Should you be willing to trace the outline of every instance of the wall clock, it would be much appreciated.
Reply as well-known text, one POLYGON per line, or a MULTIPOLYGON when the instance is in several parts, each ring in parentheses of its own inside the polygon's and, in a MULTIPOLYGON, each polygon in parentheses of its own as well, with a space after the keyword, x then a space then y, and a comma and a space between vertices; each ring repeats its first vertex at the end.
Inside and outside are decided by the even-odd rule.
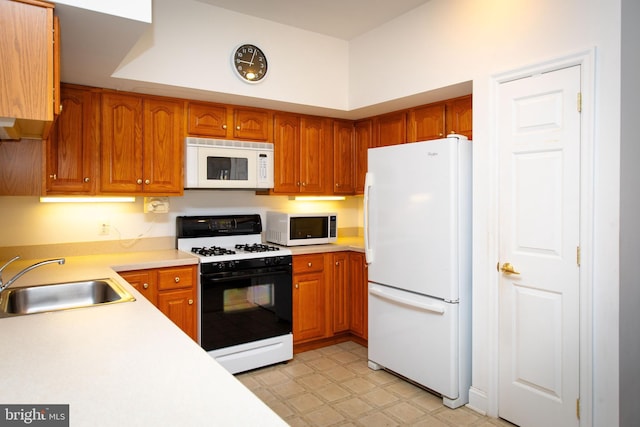
POLYGON ((257 83, 263 80, 266 76, 268 68, 267 60, 266 56, 262 50, 256 46, 251 44, 243 44, 236 48, 233 54, 232 61, 232 65, 237 75, 244 81, 250 83, 257 83))

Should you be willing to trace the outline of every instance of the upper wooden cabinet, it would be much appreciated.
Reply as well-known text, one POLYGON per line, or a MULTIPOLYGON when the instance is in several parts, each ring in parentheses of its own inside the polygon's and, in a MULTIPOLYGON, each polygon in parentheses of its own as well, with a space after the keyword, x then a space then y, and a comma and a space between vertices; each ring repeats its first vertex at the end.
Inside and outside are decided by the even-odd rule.
POLYGON ((5 139, 32 138, 40 139, 47 136, 55 115, 59 110, 56 89, 59 84, 59 73, 57 69, 59 62, 59 48, 55 41, 58 37, 57 20, 54 16, 54 5, 43 1, 32 0, 26 1, 9 1, 5 0, 0 2, 0 51, 2 55, 0 62, 0 118, 16 119, 14 123, 5 127, 4 132, 0 128, 0 138, 5 139))
POLYGON ((408 131, 409 142, 415 142, 442 138, 449 134, 461 134, 472 140, 472 97, 469 95, 463 97, 451 99, 446 101, 425 105, 409 110, 408 131))
POLYGON ((355 194, 363 194, 364 190, 365 178, 368 166, 368 148, 373 147, 372 132, 373 124, 371 119, 357 121, 354 125, 355 153, 355 194))
POLYGON ((356 158, 356 152, 354 126, 352 122, 336 120, 333 123, 333 187, 334 194, 343 195, 347 195, 354 194, 355 190, 356 158))
POLYGON ((274 115, 274 194, 330 194, 332 187, 332 169, 333 165, 331 124, 329 119, 309 116, 300 116, 293 114, 279 113, 274 115))
POLYGON ((394 145, 406 143, 407 139, 406 131, 407 127, 407 115, 405 111, 400 111, 375 117, 373 120, 373 143, 375 147, 394 145))
POLYGON ((466 96, 450 100, 446 102, 446 134, 460 134, 465 136, 470 140, 472 140, 472 95, 466 96))
POLYGON ((100 92, 94 89, 70 85, 62 85, 60 97, 63 112, 57 119, 46 143, 46 151, 45 194, 51 195, 58 194, 81 194, 88 195, 95 194, 98 180, 99 123, 100 115, 100 92))
POLYGON ((234 139, 260 141, 268 141, 272 133, 271 121, 272 113, 267 110, 244 107, 236 107, 219 104, 196 102, 189 102, 187 108, 187 134, 194 136, 211 137, 225 139, 234 139))
POLYGON ((183 153, 184 135, 182 126, 183 120, 183 103, 176 100, 105 91, 102 95, 102 110, 101 119, 102 139, 101 148, 100 193, 160 195, 181 195, 183 191, 183 153))

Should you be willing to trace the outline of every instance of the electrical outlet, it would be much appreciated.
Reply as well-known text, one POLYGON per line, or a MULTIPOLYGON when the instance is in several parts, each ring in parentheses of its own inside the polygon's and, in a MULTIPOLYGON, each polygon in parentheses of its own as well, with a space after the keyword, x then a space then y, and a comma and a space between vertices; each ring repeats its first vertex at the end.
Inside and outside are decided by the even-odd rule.
POLYGON ((109 235, 110 233, 110 225, 108 222, 104 221, 100 223, 99 228, 99 235, 109 235))

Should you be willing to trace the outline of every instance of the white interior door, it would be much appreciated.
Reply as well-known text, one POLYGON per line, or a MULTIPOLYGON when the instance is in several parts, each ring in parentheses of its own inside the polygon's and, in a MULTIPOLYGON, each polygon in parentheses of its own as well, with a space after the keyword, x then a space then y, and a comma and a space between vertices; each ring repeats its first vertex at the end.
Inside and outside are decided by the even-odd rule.
POLYGON ((580 65, 500 84, 497 110, 500 153, 500 222, 499 359, 499 416, 521 426, 579 426, 576 406, 579 395, 579 268, 577 256, 579 243, 580 139, 580 115, 578 105, 580 89, 580 65), (518 274, 511 273, 509 263, 518 274))

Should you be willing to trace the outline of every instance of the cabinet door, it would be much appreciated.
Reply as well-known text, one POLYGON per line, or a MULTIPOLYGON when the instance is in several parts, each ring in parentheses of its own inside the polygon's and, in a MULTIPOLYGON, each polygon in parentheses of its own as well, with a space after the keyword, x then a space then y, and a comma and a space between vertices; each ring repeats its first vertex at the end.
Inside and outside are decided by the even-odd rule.
POLYGON ((237 139, 243 139, 259 141, 268 141, 270 134, 269 129, 270 115, 267 110, 240 108, 234 108, 234 121, 233 137, 237 139))
POLYGON ((355 175, 355 193, 360 194, 364 193, 365 178, 367 170, 367 152, 368 148, 373 147, 372 134, 372 120, 363 120, 355 123, 355 175))
POLYGON ((333 267, 332 282, 331 288, 332 292, 331 298, 332 304, 330 308, 332 317, 332 324, 333 334, 350 330, 349 306, 350 298, 349 285, 350 287, 349 269, 350 265, 347 251, 332 254, 333 267))
POLYGON ((309 274, 294 275, 293 304, 293 339, 295 343, 324 337, 326 332, 325 324, 326 320, 325 309, 325 292, 324 273, 313 273, 309 274))
POLYGON ((445 137, 445 104, 443 103, 429 105, 411 110, 409 117, 409 141, 413 142, 429 140, 441 138, 445 137))
POLYGON ((145 193, 178 195, 183 193, 183 152, 184 136, 182 128, 183 118, 183 107, 182 102, 162 99, 148 98, 143 101, 144 120, 143 125, 144 132, 143 141, 143 189, 145 193))
POLYGON ((332 171, 332 148, 330 130, 330 126, 327 119, 312 117, 301 117, 300 155, 299 159, 300 165, 300 193, 321 194, 329 194, 331 191, 332 171))
POLYGON ((153 304, 157 306, 156 279, 156 270, 136 270, 134 271, 120 272, 119 275, 135 288, 153 304))
POLYGON ((107 92, 102 94, 102 131, 101 150, 100 191, 107 193, 126 193, 133 194, 142 191, 142 158, 143 154, 142 141, 142 98, 138 96, 107 92))
POLYGON ((374 143, 376 147, 402 144, 407 142, 406 133, 406 113, 403 111, 376 117, 374 123, 374 143))
POLYGON ((367 329, 368 317, 367 302, 368 294, 367 284, 368 286, 367 266, 363 253, 355 252, 349 253, 349 284, 347 292, 350 298, 349 305, 349 324, 350 329, 353 334, 362 338, 367 339, 367 329))
POLYGON ((340 121, 334 121, 333 126, 333 161, 334 181, 333 192, 336 194, 353 194, 355 190, 356 148, 355 150, 354 128, 352 122, 340 121))
POLYGON ((60 96, 63 109, 55 123, 49 138, 46 143, 47 156, 46 161, 46 194, 53 194, 62 193, 67 194, 94 194, 97 181, 97 153, 99 145, 99 130, 97 129, 99 117, 99 95, 94 91, 89 89, 70 86, 63 86, 60 96))
POLYGON ((187 113, 187 132, 189 135, 211 137, 226 138, 228 130, 227 115, 227 106, 193 102, 189 102, 187 113))
POLYGON ((158 309, 161 311, 188 335, 197 342, 196 320, 195 290, 189 289, 183 290, 175 290, 160 292, 158 294, 158 309))
POLYGON ((472 140, 472 96, 466 96, 447 102, 447 134, 454 133, 463 135, 472 140))
POLYGON ((299 192, 300 160, 300 120, 298 116, 289 114, 276 114, 274 120, 274 187, 273 192, 288 194, 299 192))
MULTIPOLYGON (((0 85, 2 92, 0 99, 0 117, 13 117, 24 121, 25 126, 36 123, 40 128, 43 121, 51 122, 53 118, 54 100, 53 87, 54 76, 53 72, 54 56, 53 5, 41 2, 37 4, 24 2, 0 1, 0 46, 2 46, 2 56, 0 68, 0 85)), ((22 131, 37 137, 38 132, 33 132, 29 129, 22 129, 22 131)))

